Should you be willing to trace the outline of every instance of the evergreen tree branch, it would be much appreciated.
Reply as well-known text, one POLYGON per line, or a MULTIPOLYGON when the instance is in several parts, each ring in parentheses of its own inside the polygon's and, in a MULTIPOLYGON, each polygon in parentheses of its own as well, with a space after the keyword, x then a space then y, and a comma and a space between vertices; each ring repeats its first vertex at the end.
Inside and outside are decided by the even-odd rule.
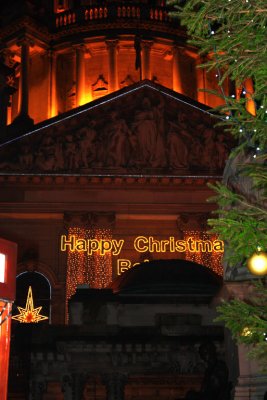
MULTIPOLYGON (((221 114, 218 124, 233 135, 238 142, 238 146, 232 150, 229 161, 240 159, 239 165, 235 167, 234 176, 224 184, 218 183, 212 186, 216 196, 209 200, 218 204, 218 210, 214 213, 220 217, 207 221, 212 228, 212 232, 216 232, 226 245, 225 260, 229 265, 242 267, 259 246, 267 251, 267 212, 266 208, 267 184, 267 48, 267 12, 265 0, 189 0, 184 1, 169 0, 176 10, 172 14, 173 18, 178 18, 182 26, 186 26, 190 44, 196 47, 204 60, 200 67, 210 71, 215 70, 218 77, 218 90, 211 93, 222 98, 224 104, 212 111, 221 114), (245 94, 245 98, 233 98, 231 92, 228 96, 223 87, 229 79, 245 94), (251 79, 254 87, 253 93, 248 93, 245 83, 247 79, 251 79), (248 102, 253 102, 256 112, 253 116, 247 109, 248 102), (255 161, 251 162, 251 158, 245 155, 254 154, 255 161)), ((218 308, 219 316, 217 320, 224 322, 238 342, 253 346, 250 355, 260 361, 267 369, 267 290, 265 282, 260 282, 255 285, 254 293, 249 295, 249 300, 238 300, 224 301, 218 308)))

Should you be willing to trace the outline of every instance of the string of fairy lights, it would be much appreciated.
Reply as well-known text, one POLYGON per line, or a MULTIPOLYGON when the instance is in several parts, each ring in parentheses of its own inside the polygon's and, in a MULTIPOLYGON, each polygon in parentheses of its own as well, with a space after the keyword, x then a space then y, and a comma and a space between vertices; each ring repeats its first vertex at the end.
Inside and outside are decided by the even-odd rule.
MULTIPOLYGON (((86 252, 72 251, 69 250, 67 257, 67 267, 66 290, 66 302, 68 302, 69 298, 74 294, 78 286, 86 284, 91 288, 100 289, 107 287, 112 281, 112 257, 111 252, 106 252, 104 256, 97 252, 93 252, 95 253, 89 256, 86 252)), ((99 240, 101 239, 112 240, 112 230, 105 228, 92 228, 92 229, 81 227, 70 227, 68 230, 68 235, 73 236, 78 238, 91 239, 93 238, 99 240)))
MULTIPOLYGON (((66 281, 67 295, 68 300, 75 292, 78 285, 84 283, 84 272, 86 267, 85 262, 86 260, 83 252, 77 252, 69 251, 67 259, 67 277, 66 281)), ((72 235, 76 237, 85 237, 86 232, 84 228, 76 227, 69 227, 69 236, 72 235)))
MULTIPOLYGON (((192 252, 187 248, 185 255, 185 260, 192 261, 205 266, 209 268, 222 277, 223 273, 223 266, 222 262, 223 254, 222 252, 206 251, 205 252, 201 251, 196 251, 192 252)), ((201 231, 191 230, 184 232, 184 240, 187 241, 190 237, 196 241, 200 240, 205 241, 210 241, 212 242, 217 239, 216 235, 201 231)))
MULTIPOLYGON (((77 287, 85 284, 94 289, 102 289, 107 287, 112 281, 113 273, 112 256, 112 252, 105 252, 105 255, 101 255, 99 251, 95 251, 91 255, 82 251, 69 251, 67 257, 66 299, 66 305, 71 296, 75 294, 77 287)), ((219 275, 223 275, 223 270, 222 261, 223 253, 212 251, 196 251, 192 252, 187 248, 185 255, 185 259, 206 266, 219 275)), ((86 239, 94 239, 99 240, 103 239, 112 241, 112 230, 108 228, 96 228, 70 227, 68 231, 68 235, 86 239)), ((184 240, 191 238, 195 241, 205 241, 213 242, 218 238, 213 234, 201 231, 191 230, 184 232, 184 240)))
MULTIPOLYGON (((99 251, 94 253, 93 257, 90 257, 89 262, 89 271, 91 271, 90 282, 91 287, 101 289, 107 287, 112 281, 112 256, 111 252, 108 252, 104 255, 100 255, 99 251)), ((95 228, 94 231, 94 238, 98 240, 104 239, 107 240, 112 240, 112 230, 108 228, 95 228)))

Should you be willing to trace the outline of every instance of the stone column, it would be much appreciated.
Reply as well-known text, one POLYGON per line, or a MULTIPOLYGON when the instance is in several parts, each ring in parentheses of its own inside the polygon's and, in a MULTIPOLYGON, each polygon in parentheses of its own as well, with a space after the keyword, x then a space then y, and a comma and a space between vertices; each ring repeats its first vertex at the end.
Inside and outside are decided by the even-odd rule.
POLYGON ((173 73, 173 90, 179 93, 183 93, 182 85, 181 66, 181 56, 182 56, 180 47, 176 45, 174 45, 172 49, 173 57, 173 69, 172 67, 173 73))
POLYGON ((4 139, 6 135, 6 126, 8 123, 8 109, 10 109, 9 104, 11 95, 16 91, 16 89, 8 84, 8 80, 7 78, 8 76, 12 76, 13 72, 13 70, 5 65, 5 64, 0 63, 0 133, 1 131, 0 139, 4 139))
POLYGON ((75 382, 74 381, 74 377, 70 375, 64 375, 62 378, 61 387, 61 391, 63 394, 63 396, 64 400, 71 400, 73 399, 74 389, 75 382))
POLYGON ((21 48, 21 61, 20 80, 19 85, 20 83, 19 92, 19 114, 22 115, 28 115, 29 95, 28 69, 29 61, 29 49, 31 44, 29 39, 27 38, 22 38, 18 43, 18 44, 21 48))
POLYGON ((147 79, 151 80, 151 67, 150 62, 151 48, 153 44, 153 41, 149 40, 142 40, 141 43, 141 61, 142 75, 142 79, 147 79))
MULTIPOLYGON (((88 255, 85 253, 80 253, 76 251, 71 251, 69 252, 65 250, 60 253, 65 254, 67 267, 66 280, 66 302, 68 305, 68 301, 75 292, 78 286, 79 285, 88 283, 87 281, 88 255)), ((83 212, 65 212, 64 215, 64 221, 65 235, 68 237, 74 235, 78 238, 87 239, 89 235, 89 213, 83 212)), ((68 309, 66 309, 66 322, 68 322, 68 309)))
POLYGON ((29 106, 29 82, 28 78, 29 56, 29 50, 33 43, 29 38, 25 37, 19 40, 17 44, 21 47, 21 68, 20 72, 19 93, 19 103, 18 116, 14 120, 12 124, 15 130, 19 130, 21 132, 27 130, 33 126, 33 120, 29 116, 28 110, 29 106))
MULTIPOLYGON (((249 358, 248 354, 251 349, 243 344, 238 344, 238 353, 239 375, 234 391, 234 400, 263 400, 264 395, 267 390, 267 374, 261 371, 261 368, 256 361, 249 358)), ((234 298, 244 300, 252 295, 253 288, 251 282, 246 281, 225 282, 224 300, 228 300, 234 298)))
POLYGON ((62 281, 60 288, 58 285, 57 288, 53 288, 51 302, 51 316, 52 320, 51 323, 54 324, 64 324, 65 322, 65 306, 62 301, 65 295, 65 283, 64 281, 64 285, 62 281))
MULTIPOLYGON (((89 283, 90 287, 98 289, 104 288, 108 286, 112 281, 112 251, 107 251, 102 255, 98 252, 94 252, 89 262, 89 283)), ((97 240, 104 240, 108 241, 112 240, 113 232, 114 227, 116 218, 115 213, 111 212, 95 212, 91 214, 91 226, 93 238, 97 240)))
POLYGON ((259 365, 253 360, 248 359, 248 352, 250 349, 246 346, 241 343, 238 347, 239 369, 239 375, 237 384, 234 391, 234 400, 260 400, 264 398, 264 395, 267 390, 267 377, 266 373, 261 372, 259 365))
POLYGON ((31 380, 30 396, 29 399, 32 400, 41 400, 43 399, 47 389, 47 384, 44 380, 34 379, 35 380, 31 380))
POLYGON ((83 395, 83 391, 85 386, 86 380, 86 374, 81 373, 77 372, 78 373, 73 373, 72 376, 73 388, 71 400, 79 400, 81 399, 83 395))
POLYGON ((48 52, 49 66, 49 95, 48 114, 48 118, 52 118, 58 114, 57 103, 57 81, 56 77, 57 63, 57 55, 53 50, 49 50, 48 52))
POLYGON ((205 89, 205 69, 198 67, 205 61, 200 57, 196 59, 195 68, 196 66, 196 72, 197 90, 197 98, 198 102, 205 104, 206 104, 206 99, 205 92, 201 91, 198 90, 201 89, 205 89))
POLYGON ((85 50, 86 50, 84 45, 82 44, 78 44, 80 45, 75 45, 76 57, 76 105, 77 107, 82 105, 85 104, 85 50))
POLYGON ((107 400, 124 400, 124 390, 127 379, 127 376, 123 374, 117 373, 113 373, 111 374, 107 374, 103 376, 103 383, 105 384, 107 392, 107 400))
POLYGON ((118 39, 109 39, 111 40, 106 40, 106 42, 108 53, 108 75, 109 93, 111 93, 119 89, 118 82, 117 60, 118 43, 118 39))

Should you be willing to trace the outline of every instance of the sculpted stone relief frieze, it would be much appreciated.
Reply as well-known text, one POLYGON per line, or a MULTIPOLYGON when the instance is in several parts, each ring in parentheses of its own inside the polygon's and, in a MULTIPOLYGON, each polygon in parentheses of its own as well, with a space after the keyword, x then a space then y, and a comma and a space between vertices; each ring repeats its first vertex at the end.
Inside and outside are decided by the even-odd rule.
POLYGON ((230 149, 232 145, 231 140, 223 133, 213 128, 215 121, 206 113, 194 107, 147 88, 143 88, 120 98, 116 98, 112 101, 78 115, 65 119, 54 125, 24 137, 3 147, 0 151, 0 171, 10 171, 62 173, 88 173, 114 171, 121 173, 150 173, 154 172, 185 175, 189 173, 202 173, 214 174, 222 171, 230 149))
POLYGON ((162 368, 167 372, 187 374, 198 373, 203 371, 204 365, 198 354, 197 346, 181 345, 175 349, 167 349, 166 352, 159 351, 155 348, 148 352, 134 352, 130 353, 124 352, 111 352, 110 359, 113 368, 119 368, 137 369, 141 367, 149 371, 158 370, 162 370, 162 368))

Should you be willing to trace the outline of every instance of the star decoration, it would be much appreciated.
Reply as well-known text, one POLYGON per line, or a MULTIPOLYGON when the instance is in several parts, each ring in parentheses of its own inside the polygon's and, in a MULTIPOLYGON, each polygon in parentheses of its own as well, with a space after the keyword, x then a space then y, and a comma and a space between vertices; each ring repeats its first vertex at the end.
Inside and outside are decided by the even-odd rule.
POLYGON ((42 308, 42 306, 35 308, 34 307, 33 299, 32 290, 31 286, 29 286, 27 298, 26 303, 26 308, 18 307, 17 306, 19 313, 11 318, 18 321, 21 323, 37 323, 48 318, 47 316, 39 315, 40 312, 42 308))

